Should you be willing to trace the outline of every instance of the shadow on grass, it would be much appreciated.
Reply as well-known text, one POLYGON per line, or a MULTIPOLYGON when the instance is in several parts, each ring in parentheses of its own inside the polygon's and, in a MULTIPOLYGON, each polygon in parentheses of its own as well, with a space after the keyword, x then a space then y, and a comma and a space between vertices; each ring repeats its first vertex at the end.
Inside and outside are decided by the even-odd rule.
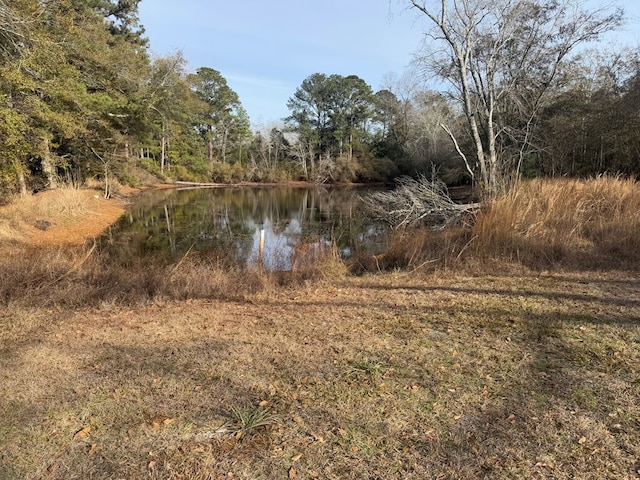
MULTIPOLYGON (((575 329, 582 326, 616 328, 629 332, 637 331, 640 321, 638 315, 625 315, 621 318, 602 318, 595 314, 557 312, 553 303, 540 312, 506 308, 436 307, 429 312, 430 317, 445 313, 450 315, 449 327, 456 316, 474 330, 485 328, 498 334, 527 360, 519 374, 510 376, 507 383, 499 386, 500 394, 489 400, 471 399, 459 408, 466 411, 451 427, 448 435, 443 435, 437 452, 442 462, 443 478, 509 478, 535 476, 546 478, 634 478, 637 466, 634 459, 640 452, 634 439, 640 428, 640 419, 636 406, 640 393, 633 345, 624 345, 624 339, 576 338, 575 329)), ((367 285, 363 287, 383 291, 396 288, 430 293, 438 291, 507 298, 533 296, 551 301, 564 300, 588 303, 606 308, 612 306, 639 307, 639 301, 560 292, 461 287, 428 287, 367 285)), ((414 440, 409 446, 423 452, 426 458, 433 458, 434 443, 430 440, 414 440)), ((432 326, 429 317, 419 319, 427 326, 432 326)), ((633 289, 639 282, 629 281, 624 284, 633 289)))
MULTIPOLYGON (((236 462, 261 464, 262 478, 274 478, 281 474, 280 465, 273 462, 269 457, 270 427, 260 428, 241 439, 234 438, 224 427, 234 421, 233 409, 255 409, 264 398, 270 398, 270 408, 288 411, 255 376, 269 378, 269 359, 258 366, 248 358, 234 359, 234 343, 205 338, 186 344, 182 342, 169 345, 132 346, 105 342, 89 351, 76 352, 77 367, 71 372, 53 372, 50 384, 32 398, 0 399, 0 434, 0 452, 6 465, 0 468, 0 478, 147 478, 180 478, 186 465, 201 465, 196 473, 208 472, 223 475, 236 469, 236 462), (84 428, 91 429, 87 434, 77 435, 84 428), (90 450, 96 444, 95 454, 90 450)), ((24 360, 17 355, 13 359, 17 364, 24 360)))

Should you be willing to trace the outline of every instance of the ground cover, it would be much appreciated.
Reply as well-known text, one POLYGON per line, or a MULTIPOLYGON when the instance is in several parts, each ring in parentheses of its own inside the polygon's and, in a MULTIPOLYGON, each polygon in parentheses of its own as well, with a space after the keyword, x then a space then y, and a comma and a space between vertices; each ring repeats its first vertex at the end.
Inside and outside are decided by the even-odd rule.
POLYGON ((107 305, 77 311, 32 309, 7 310, 2 313, 0 363, 3 394, 0 404, 0 478, 585 478, 638 478, 640 451, 640 281, 624 274, 491 276, 415 279, 406 274, 385 274, 274 292, 244 302, 208 301, 160 302, 126 308, 107 305), (262 416, 263 426, 251 426, 250 414, 262 416))

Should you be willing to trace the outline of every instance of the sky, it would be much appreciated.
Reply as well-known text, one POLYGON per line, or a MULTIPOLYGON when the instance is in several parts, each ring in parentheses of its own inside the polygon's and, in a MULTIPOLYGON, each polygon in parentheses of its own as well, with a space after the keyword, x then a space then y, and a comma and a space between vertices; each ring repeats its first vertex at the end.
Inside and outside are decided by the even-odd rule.
MULTIPOLYGON (((306 77, 314 73, 356 75, 362 78, 376 91, 386 86, 390 75, 400 76, 408 69, 429 25, 414 11, 407 10, 402 0, 170 0, 142 0, 139 6, 139 15, 152 51, 159 56, 181 51, 187 62, 189 72, 201 67, 209 67, 220 71, 232 89, 237 92, 254 128, 260 129, 278 122, 290 114, 285 104, 306 77)), ((612 36, 610 41, 636 47, 640 45, 640 0, 623 0, 613 1, 587 0, 589 5, 599 6, 613 3, 626 9, 629 21, 623 30, 612 36)))

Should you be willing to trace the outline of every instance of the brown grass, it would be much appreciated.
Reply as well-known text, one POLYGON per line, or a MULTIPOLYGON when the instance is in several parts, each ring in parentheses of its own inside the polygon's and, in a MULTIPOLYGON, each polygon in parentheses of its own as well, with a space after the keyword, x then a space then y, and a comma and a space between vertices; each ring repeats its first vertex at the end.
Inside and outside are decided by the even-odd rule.
POLYGON ((503 277, 422 277, 400 273, 348 278, 259 294, 246 301, 210 300, 160 301, 124 307, 107 303, 91 308, 10 308, 0 313, 0 362, 3 390, 0 400, 0 478, 41 479, 116 478, 192 479, 225 478, 263 479, 280 478, 479 478, 632 479, 638 477, 640 418, 640 285, 636 277, 622 274, 503 277))
POLYGON ((384 271, 396 269, 431 271, 450 269, 478 272, 513 271, 532 269, 537 271, 555 268, 580 270, 617 269, 639 270, 640 266, 640 184, 634 180, 603 176, 591 180, 539 179, 523 182, 516 188, 485 206, 477 215, 473 224, 439 230, 416 228, 399 229, 394 232, 384 253, 376 256, 362 255, 349 263, 352 273, 384 271))
POLYGON ((547 268, 551 265, 558 264, 591 268, 637 265, 640 259, 640 185, 634 180, 603 176, 591 180, 541 179, 524 182, 515 189, 492 203, 490 207, 479 214, 473 229, 473 254, 480 258, 496 258, 511 262, 515 261, 536 268, 547 268))
POLYGON ((43 246, 82 245, 90 238, 94 238, 120 217, 124 211, 124 202, 118 199, 104 199, 99 191, 91 190, 80 190, 72 188, 60 188, 54 191, 47 191, 25 197, 18 197, 10 204, 0 208, 0 242, 11 242, 22 244, 43 246))

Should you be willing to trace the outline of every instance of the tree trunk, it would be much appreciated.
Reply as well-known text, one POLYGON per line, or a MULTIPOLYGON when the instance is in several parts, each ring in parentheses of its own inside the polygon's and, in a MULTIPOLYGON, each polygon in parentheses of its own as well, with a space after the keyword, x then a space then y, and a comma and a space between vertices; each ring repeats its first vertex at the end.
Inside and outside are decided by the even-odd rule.
POLYGON ((17 174, 17 178, 19 186, 20 191, 20 195, 25 198, 28 194, 24 172, 20 171, 17 174))
POLYGON ((43 138, 42 147, 42 157, 41 161, 42 169, 48 181, 48 185, 47 185, 49 189, 55 189, 58 187, 57 178, 54 165, 51 160, 50 147, 50 143, 48 138, 43 138))
POLYGON ((208 159, 211 164, 215 163, 214 162, 214 148, 213 135, 213 131, 211 126, 209 126, 208 129, 209 138, 208 141, 208 159))
POLYGON ((160 167, 161 173, 164 173, 165 162, 166 150, 166 142, 165 129, 165 125, 163 121, 162 125, 162 129, 161 148, 161 158, 160 167))
POLYGON ((223 136, 222 147, 222 162, 226 164, 226 152, 227 142, 228 132, 228 128, 225 128, 223 136))

